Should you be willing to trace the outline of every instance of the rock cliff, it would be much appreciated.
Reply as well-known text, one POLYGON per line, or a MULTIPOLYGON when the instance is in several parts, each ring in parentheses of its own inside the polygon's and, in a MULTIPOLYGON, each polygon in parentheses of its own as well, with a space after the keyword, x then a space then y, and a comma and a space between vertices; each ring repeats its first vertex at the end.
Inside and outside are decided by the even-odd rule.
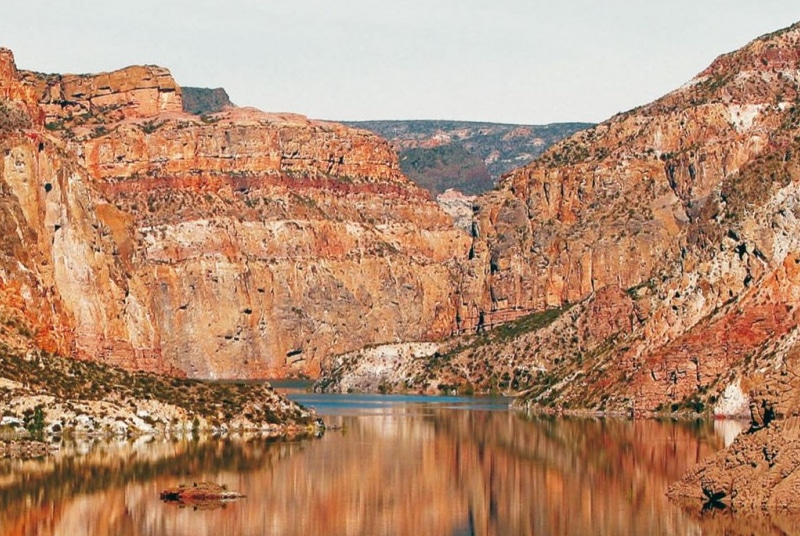
POLYGON ((370 133, 294 115, 231 107, 200 117, 183 111, 182 91, 165 68, 140 65, 97 75, 47 75, 17 70, 10 53, 4 51, 0 80, 4 117, 2 185, 6 195, 3 284, 14 297, 3 301, 10 324, 18 324, 43 346, 66 355, 87 357, 128 368, 208 378, 249 378, 316 373, 321 356, 376 343, 439 338, 451 333, 456 309, 450 290, 456 267, 451 260, 465 255, 470 241, 424 192, 404 177, 388 144, 370 133))
MULTIPOLYGON (((465 335, 440 344, 427 357, 396 364, 391 373, 371 381, 385 389, 497 391, 520 395, 519 405, 531 408, 638 413, 711 411, 719 415, 747 414, 749 378, 763 368, 778 368, 797 342, 800 253, 798 207, 800 185, 800 24, 757 39, 738 51, 724 55, 686 84, 651 104, 617 115, 556 145, 531 164, 511 174, 497 190, 476 198, 471 233, 474 238, 455 293, 458 303, 456 331, 465 335)), ((325 365, 330 389, 359 384, 349 375, 358 360, 348 356, 325 365)))
POLYGON ((723 56, 684 86, 651 104, 617 116, 558 145, 534 163, 510 176, 503 188, 480 199, 477 206, 470 283, 464 287, 459 317, 468 329, 502 315, 557 309, 578 303, 567 326, 552 323, 535 337, 561 340, 547 352, 521 352, 516 342, 493 351, 532 356, 527 365, 536 367, 533 381, 519 386, 531 405, 641 411, 714 409, 716 413, 742 413, 733 393, 760 366, 778 366, 797 336, 797 292, 798 222, 796 210, 800 171, 798 156, 800 57, 800 25, 756 39, 741 50, 723 56))
POLYGON ((800 401, 798 397, 800 392, 800 346, 790 351, 777 369, 769 369, 748 378, 747 390, 753 395, 750 403, 751 425, 748 431, 739 435, 729 449, 717 453, 704 460, 670 488, 669 495, 695 510, 702 505, 707 509, 731 509, 741 514, 789 514, 795 516, 800 508, 797 502, 797 492, 800 485, 800 432, 800 401))

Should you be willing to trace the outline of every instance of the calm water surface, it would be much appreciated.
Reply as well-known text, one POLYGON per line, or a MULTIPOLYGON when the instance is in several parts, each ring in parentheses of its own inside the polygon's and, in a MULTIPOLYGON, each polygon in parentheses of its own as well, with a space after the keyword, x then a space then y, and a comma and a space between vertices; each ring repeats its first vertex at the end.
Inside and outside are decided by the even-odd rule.
POLYGON ((315 395, 294 392, 292 398, 316 408, 334 428, 316 440, 272 441, 256 438, 231 438, 223 440, 158 439, 65 446, 57 456, 44 460, 24 461, 0 460, 0 535, 153 535, 221 536, 230 535, 428 535, 689 534, 716 533, 716 525, 700 520, 665 501, 665 489, 689 467, 721 447, 733 431, 716 422, 700 424, 562 419, 530 419, 508 409, 506 399, 442 397, 315 395), (246 494, 248 498, 209 510, 176 507, 159 501, 160 489, 209 479, 246 494))

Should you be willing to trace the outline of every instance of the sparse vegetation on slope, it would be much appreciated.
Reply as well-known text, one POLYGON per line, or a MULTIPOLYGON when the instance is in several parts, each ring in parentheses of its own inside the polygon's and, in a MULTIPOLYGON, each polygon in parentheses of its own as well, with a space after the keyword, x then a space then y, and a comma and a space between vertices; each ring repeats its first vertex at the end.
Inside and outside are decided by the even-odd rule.
POLYGON ((476 155, 466 150, 462 144, 456 142, 430 148, 419 147, 407 149, 400 153, 400 165, 407 176, 417 184, 429 191, 435 196, 450 188, 455 189, 465 194, 471 195, 478 194, 491 189, 495 185, 484 162, 476 155))
POLYGON ((234 428, 259 429, 288 424, 301 426, 313 424, 314 417, 312 413, 280 396, 264 383, 209 382, 161 376, 144 372, 132 372, 99 363, 64 358, 41 352, 32 352, 24 358, 3 344, 0 348, 0 399, 5 417, 22 419, 28 431, 40 433, 57 422, 61 431, 86 420, 77 417, 85 413, 99 425, 85 431, 91 433, 118 433, 118 430, 103 430, 102 420, 107 417, 124 424, 123 433, 143 432, 140 419, 147 429, 174 428, 185 429, 234 428))
POLYGON ((411 120, 407 121, 367 121, 346 123, 352 126, 369 130, 387 139, 398 153, 402 170, 406 175, 435 196, 451 187, 466 194, 478 194, 490 190, 500 177, 514 169, 526 165, 555 143, 581 130, 591 127, 590 123, 558 123, 546 125, 515 125, 477 122, 430 120, 411 120))

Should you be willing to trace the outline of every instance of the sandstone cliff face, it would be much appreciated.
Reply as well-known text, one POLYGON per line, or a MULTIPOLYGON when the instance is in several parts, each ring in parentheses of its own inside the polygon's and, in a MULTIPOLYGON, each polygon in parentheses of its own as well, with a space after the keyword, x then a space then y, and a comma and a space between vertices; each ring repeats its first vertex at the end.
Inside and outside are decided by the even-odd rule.
MULTIPOLYGON (((102 238, 97 230, 90 209, 92 204, 76 166, 66 159, 55 140, 42 131, 44 116, 37 104, 35 92, 20 83, 11 52, 4 49, 0 51, 0 103, 3 118, 1 143, 3 158, 0 162, 2 201, 2 246, 0 279, 3 326, 0 335, 4 344, 14 348, 29 349, 38 348, 67 354, 75 350, 75 316, 83 313, 76 303, 65 303, 56 287, 56 280, 74 279, 79 283, 101 278, 102 274, 93 271, 95 254, 102 257, 102 246, 93 251, 92 244, 102 244, 102 238), (71 249, 88 254, 75 259, 75 264, 67 266, 64 252, 71 249)), ((92 293, 85 300, 93 301, 92 293)))
POLYGON ((627 289, 641 283, 680 259, 681 251, 693 246, 691 228, 713 215, 702 212, 707 205, 725 203, 719 196, 723 182, 735 176, 743 166, 760 155, 780 150, 776 133, 792 115, 798 81, 794 30, 753 44, 744 51, 721 59, 681 88, 650 105, 621 114, 562 143, 529 166, 513 173, 499 192, 486 195, 478 205, 475 252, 487 276, 480 289, 490 301, 492 310, 539 310, 581 300, 595 290, 611 284, 627 289))
MULTIPOLYGON (((4 182, 13 193, 12 206, 23 215, 30 239, 16 248, 37 252, 23 271, 41 296, 41 306, 25 298, 26 304, 58 316, 41 322, 60 334, 58 350, 127 367, 213 378, 316 374, 320 356, 378 342, 444 337, 451 332, 456 309, 449 291, 453 274, 451 259, 467 253, 468 240, 421 190, 404 178, 388 145, 367 132, 287 114, 273 115, 250 109, 232 109, 201 117, 182 112, 181 90, 165 69, 148 66, 89 76, 18 73, 8 54, 3 73, 4 94, 25 96, 10 100, 39 113, 30 133, 5 137, 4 182)), ((26 279, 13 274, 4 280, 17 283, 26 279)))
POLYGON ((438 389, 497 390, 522 396, 522 406, 652 413, 656 411, 707 411, 729 415, 747 412, 747 378, 762 367, 778 367, 798 336, 798 194, 800 190, 800 93, 800 26, 757 39, 741 50, 721 57, 690 82, 654 103, 614 117, 555 146, 534 163, 512 174, 499 189, 476 199, 472 245, 455 295, 458 301, 457 329, 466 335, 438 348, 427 362, 416 361, 405 376, 390 375, 380 380, 383 385, 432 391, 438 389), (501 330, 488 328, 510 321, 501 330))

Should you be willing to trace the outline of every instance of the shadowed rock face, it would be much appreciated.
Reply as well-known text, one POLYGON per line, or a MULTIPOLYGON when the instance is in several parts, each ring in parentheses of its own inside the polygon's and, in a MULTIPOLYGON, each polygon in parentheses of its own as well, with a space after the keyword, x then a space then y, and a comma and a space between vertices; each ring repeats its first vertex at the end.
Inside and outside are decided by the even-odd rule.
POLYGON ((198 115, 221 112, 226 108, 234 106, 224 88, 213 88, 215 89, 204 88, 182 87, 182 107, 184 111, 193 114, 198 115))
POLYGON ((27 303, 37 315, 20 306, 9 312, 31 337, 19 336, 18 345, 31 338, 62 353, 97 359, 130 368, 210 378, 316 374, 320 356, 378 342, 443 337, 451 332, 456 309, 450 293, 454 271, 451 260, 467 253, 468 239, 435 204, 400 173, 396 157, 385 142, 366 132, 290 114, 275 115, 238 107, 201 117, 183 112, 181 89, 164 68, 145 66, 96 75, 46 75, 17 71, 9 52, 5 52, 0 84, 5 105, 26 121, 12 127, 2 141, 5 157, 2 172, 7 224, 5 239, 7 304, 27 303))

